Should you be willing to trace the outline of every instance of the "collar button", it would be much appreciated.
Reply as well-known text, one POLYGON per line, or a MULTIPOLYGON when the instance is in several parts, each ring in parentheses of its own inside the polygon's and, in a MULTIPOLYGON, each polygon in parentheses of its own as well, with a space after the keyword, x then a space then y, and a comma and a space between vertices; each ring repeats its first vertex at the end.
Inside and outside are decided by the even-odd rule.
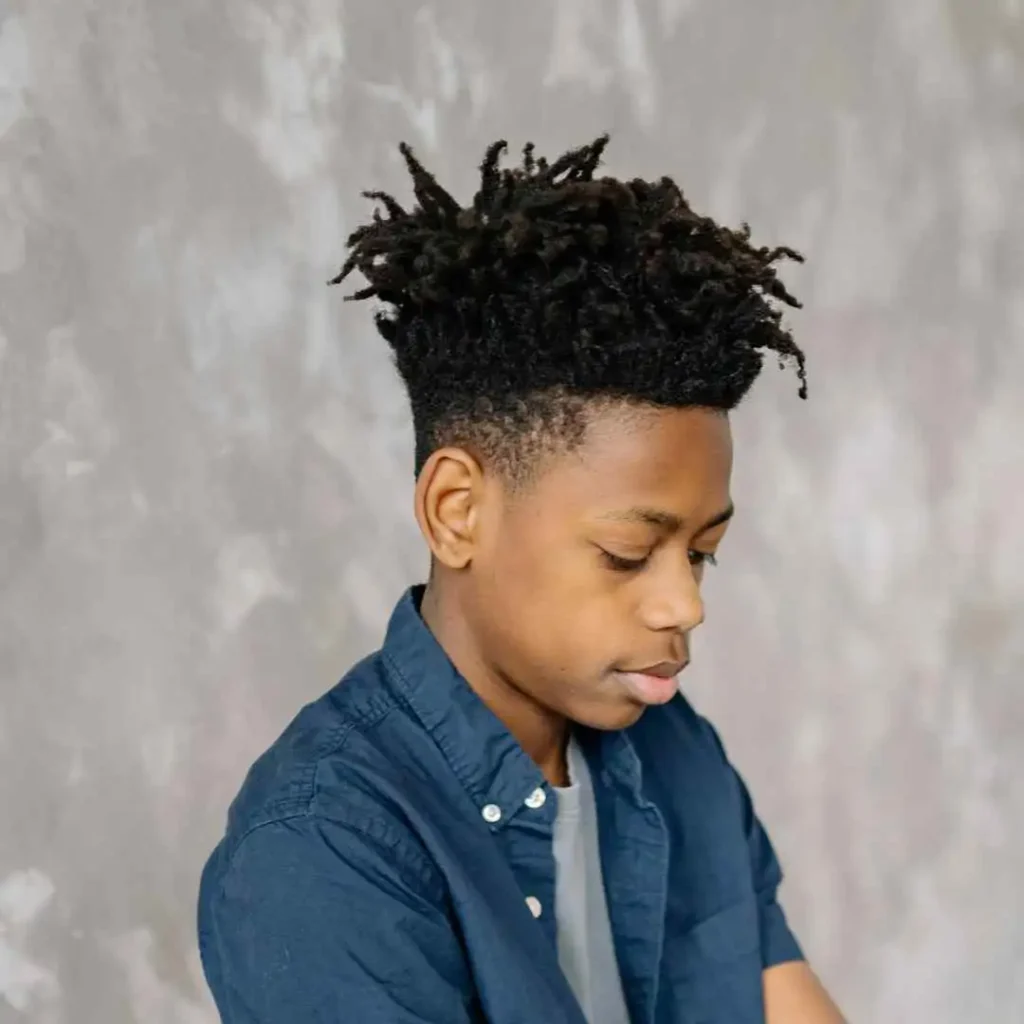
POLYGON ((525 806, 532 810, 536 810, 542 808, 546 802, 546 791, 541 787, 537 787, 525 800, 525 806))

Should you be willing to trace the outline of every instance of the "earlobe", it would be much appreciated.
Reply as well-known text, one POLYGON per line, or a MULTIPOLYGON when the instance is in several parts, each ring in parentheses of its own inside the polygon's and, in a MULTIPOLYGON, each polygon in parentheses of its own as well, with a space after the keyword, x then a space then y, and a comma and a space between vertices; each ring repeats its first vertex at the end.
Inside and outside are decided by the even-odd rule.
POLYGON ((472 455, 460 448, 446 448, 433 452, 418 476, 415 495, 415 513, 422 533, 434 558, 441 564, 453 569, 464 569, 471 563, 474 551, 477 510, 482 490, 482 473, 480 465, 472 455))

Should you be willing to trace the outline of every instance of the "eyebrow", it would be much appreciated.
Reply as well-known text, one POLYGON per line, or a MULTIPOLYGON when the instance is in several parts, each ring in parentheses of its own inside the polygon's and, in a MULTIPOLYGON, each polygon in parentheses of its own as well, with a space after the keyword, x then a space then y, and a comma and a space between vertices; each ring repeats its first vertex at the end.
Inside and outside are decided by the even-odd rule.
MULTIPOLYGON (((603 514, 598 518, 619 522, 639 523, 665 530, 676 531, 681 530, 686 524, 684 519, 672 513, 648 507, 634 507, 623 510, 618 510, 603 514)), ((730 520, 736 511, 731 501, 728 506, 699 527, 695 532, 699 535, 730 520)))

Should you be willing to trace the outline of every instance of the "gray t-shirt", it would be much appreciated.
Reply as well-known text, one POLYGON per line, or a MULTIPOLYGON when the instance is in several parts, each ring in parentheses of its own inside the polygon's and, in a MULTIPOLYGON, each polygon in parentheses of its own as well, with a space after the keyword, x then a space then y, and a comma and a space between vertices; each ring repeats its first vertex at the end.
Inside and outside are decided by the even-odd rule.
POLYGON ((554 828, 554 855, 556 866, 556 924, 559 962, 589 1024, 630 1024, 614 948, 600 861, 596 809, 592 781, 583 753, 572 740, 568 748, 569 787, 555 789, 558 804, 554 828))

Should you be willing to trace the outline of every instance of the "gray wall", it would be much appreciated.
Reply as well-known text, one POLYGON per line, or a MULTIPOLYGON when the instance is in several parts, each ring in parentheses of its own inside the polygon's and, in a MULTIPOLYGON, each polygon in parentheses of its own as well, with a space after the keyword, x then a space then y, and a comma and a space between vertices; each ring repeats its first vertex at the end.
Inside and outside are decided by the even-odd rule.
POLYGON ((1024 1020, 1024 709, 1017 683, 1024 665, 1024 254, 1024 7, 1019 0, 744 0, 524 0, 520 3, 389 0, 8 0, 0 5, 0 959, 0 1022, 206 1024, 214 1019, 192 948, 196 877, 246 766, 296 711, 377 641, 391 603, 424 565, 410 510, 410 436, 403 399, 367 313, 323 285, 342 257, 342 238, 367 211, 360 188, 406 188, 394 145, 405 138, 465 197, 486 142, 499 135, 554 151, 612 130, 611 171, 678 177, 695 203, 724 218, 751 220, 760 239, 804 246, 811 260, 790 279, 808 305, 792 322, 811 357, 811 402, 798 402, 793 376, 773 371, 736 418, 738 520, 710 589, 711 614, 688 690, 718 723, 752 786, 789 871, 785 899, 813 960, 854 1019, 935 1024, 1024 1020))

